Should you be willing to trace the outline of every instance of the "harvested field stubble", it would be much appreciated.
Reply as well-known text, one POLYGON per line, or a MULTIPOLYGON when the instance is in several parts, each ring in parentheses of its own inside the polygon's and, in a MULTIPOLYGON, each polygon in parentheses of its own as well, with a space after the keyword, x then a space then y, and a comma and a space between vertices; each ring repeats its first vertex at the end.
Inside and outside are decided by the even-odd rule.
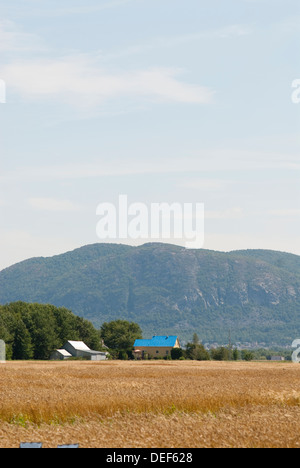
POLYGON ((21 441, 43 441, 43 447, 54 447, 62 443, 80 443, 81 447, 292 447, 299 447, 300 438, 295 430, 300 417, 300 366, 287 363, 252 363, 177 361, 120 362, 114 361, 98 363, 75 361, 63 362, 8 362, 0 367, 0 447, 17 447, 21 441))

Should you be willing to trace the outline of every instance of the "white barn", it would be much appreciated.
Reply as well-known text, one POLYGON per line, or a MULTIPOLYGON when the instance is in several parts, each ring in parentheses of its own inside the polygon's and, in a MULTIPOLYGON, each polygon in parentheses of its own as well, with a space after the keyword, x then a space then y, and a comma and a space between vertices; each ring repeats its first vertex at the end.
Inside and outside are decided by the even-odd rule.
POLYGON ((100 361, 107 360, 107 353, 98 351, 91 350, 83 341, 73 341, 69 340, 71 341, 67 341, 61 349, 58 349, 53 352, 50 357, 51 360, 60 360, 67 359, 71 357, 80 357, 85 358, 89 360, 96 361, 100 361))

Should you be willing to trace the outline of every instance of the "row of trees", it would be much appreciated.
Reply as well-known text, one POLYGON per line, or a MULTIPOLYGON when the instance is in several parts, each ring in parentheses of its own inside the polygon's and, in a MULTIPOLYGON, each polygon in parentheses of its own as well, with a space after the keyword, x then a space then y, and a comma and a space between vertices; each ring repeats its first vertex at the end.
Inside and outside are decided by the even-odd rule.
POLYGON ((132 356, 133 342, 138 338, 142 338, 142 331, 138 324, 120 320, 104 323, 100 330, 96 329, 91 322, 75 315, 69 310, 63 307, 58 308, 52 305, 32 304, 20 302, 0 306, 0 338, 6 342, 6 360, 47 360, 55 349, 61 348, 67 340, 84 341, 92 350, 109 350, 111 357, 124 359, 132 356))
MULTIPOLYGON (((100 331, 101 336, 105 343, 110 349, 110 353, 113 358, 124 359, 133 359, 132 351, 134 342, 134 340, 142 338, 142 331, 138 324, 121 320, 118 320, 102 324, 100 331)), ((188 343, 184 349, 180 348, 172 348, 171 355, 167 357, 174 360, 185 359, 205 361, 210 360, 224 361, 231 360, 237 360, 242 359, 248 361, 252 360, 254 356, 252 352, 247 350, 240 351, 229 347, 219 347, 208 351, 200 342, 197 334, 194 334, 192 342, 188 343)))
POLYGON ((48 360, 53 350, 61 348, 67 340, 83 341, 93 350, 109 350, 110 357, 125 359, 132 357, 132 352, 134 341, 142 336, 142 331, 138 324, 122 320, 118 320, 103 324, 100 330, 96 329, 91 322, 75 315, 69 310, 63 307, 56 307, 52 305, 34 304, 19 302, 0 306, 0 338, 6 342, 6 360, 48 360))
POLYGON ((67 340, 82 340, 92 349, 101 350, 101 338, 98 332, 90 322, 80 317, 76 316, 70 311, 64 308, 58 308, 52 305, 30 304, 22 302, 16 302, 4 306, 0 306, 0 339, 4 340, 6 344, 6 358, 17 360, 31 360, 29 359, 44 360, 49 359, 51 352, 55 349, 62 347, 67 340))
MULTIPOLYGON (((122 320, 117 320, 103 323, 99 331, 89 321, 75 315, 66 308, 58 308, 52 305, 30 304, 22 302, 17 302, 0 307, 0 338, 6 342, 6 359, 25 360, 35 359, 40 360, 47 360, 53 350, 62 347, 67 340, 78 340, 83 341, 93 350, 103 350, 103 342, 109 351, 111 358, 120 359, 133 359, 133 347, 135 340, 142 338, 142 330, 138 324, 122 320)), ((173 349, 169 358, 174 359, 211 360, 233 360, 242 359, 249 360, 253 359, 253 353, 246 351, 240 352, 229 347, 221 347, 207 351, 199 341, 198 335, 194 334, 192 341, 183 349, 173 349)))
POLYGON ((192 342, 188 343, 185 350, 185 356, 187 359, 198 360, 206 360, 227 361, 234 360, 236 361, 242 359, 242 360, 251 361, 254 357, 254 353, 248 350, 243 350, 239 351, 237 348, 233 348, 231 345, 227 346, 221 346, 210 350, 206 350, 204 346, 200 342, 198 337, 196 333, 193 336, 192 342))
POLYGON ((187 359, 198 360, 204 361, 205 360, 228 361, 234 360, 236 361, 241 359, 246 361, 250 361, 254 358, 254 353, 248 350, 239 350, 235 348, 231 348, 223 346, 211 349, 212 350, 206 350, 205 347, 201 344, 188 343, 184 353, 187 359))

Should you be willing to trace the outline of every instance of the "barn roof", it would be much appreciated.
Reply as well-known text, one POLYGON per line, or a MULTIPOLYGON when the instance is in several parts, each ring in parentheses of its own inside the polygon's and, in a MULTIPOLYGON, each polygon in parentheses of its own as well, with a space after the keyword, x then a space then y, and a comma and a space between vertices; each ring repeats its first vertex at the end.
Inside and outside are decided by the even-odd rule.
POLYGON ((178 336, 172 335, 170 336, 153 336, 152 339, 137 339, 134 344, 134 347, 174 347, 176 343, 177 337, 178 336))
POLYGON ((82 341, 73 341, 69 340, 68 342, 74 349, 84 351, 90 351, 90 348, 82 341))
POLYGON ((66 357, 70 357, 72 356, 67 350, 63 349, 57 349, 56 351, 62 355, 66 357))

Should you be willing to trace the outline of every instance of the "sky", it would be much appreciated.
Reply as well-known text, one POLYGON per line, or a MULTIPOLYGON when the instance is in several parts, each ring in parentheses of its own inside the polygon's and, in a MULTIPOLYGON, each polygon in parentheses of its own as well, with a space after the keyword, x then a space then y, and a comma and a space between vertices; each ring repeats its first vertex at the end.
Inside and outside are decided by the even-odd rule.
MULTIPOLYGON (((0 105, 0 270, 31 257, 56 255, 85 245, 103 241, 138 245, 154 239, 126 237, 100 240, 97 230, 99 204, 110 203, 118 209, 119 195, 126 195, 129 205, 139 203, 149 207, 154 203, 204 204, 204 249, 224 251, 247 249, 272 249, 300 255, 300 152, 300 104, 292 101, 293 82, 300 78, 300 4, 297 0, 51 0, 0 0, 0 99, 5 88, 5 100, 0 105)), ((163 240, 181 245, 180 239, 169 238, 163 240)))

